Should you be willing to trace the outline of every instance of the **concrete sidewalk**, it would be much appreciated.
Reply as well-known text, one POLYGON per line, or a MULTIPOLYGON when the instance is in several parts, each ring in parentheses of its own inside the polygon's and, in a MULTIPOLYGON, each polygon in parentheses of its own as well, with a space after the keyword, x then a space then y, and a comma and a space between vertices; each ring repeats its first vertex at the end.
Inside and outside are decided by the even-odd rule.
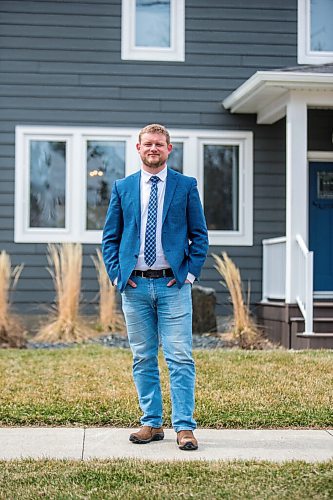
POLYGON ((117 428, 38 428, 34 427, 14 428, 0 428, 0 460, 31 458, 74 459, 79 460, 125 458, 131 458, 153 460, 208 460, 253 459, 275 461, 279 462, 289 460, 303 460, 308 462, 325 461, 333 458, 333 430, 226 430, 198 429, 195 434, 199 442, 199 447, 197 451, 187 452, 179 450, 176 444, 174 431, 170 429, 165 429, 165 440, 158 442, 154 442, 144 445, 135 445, 128 440, 131 429, 117 428))

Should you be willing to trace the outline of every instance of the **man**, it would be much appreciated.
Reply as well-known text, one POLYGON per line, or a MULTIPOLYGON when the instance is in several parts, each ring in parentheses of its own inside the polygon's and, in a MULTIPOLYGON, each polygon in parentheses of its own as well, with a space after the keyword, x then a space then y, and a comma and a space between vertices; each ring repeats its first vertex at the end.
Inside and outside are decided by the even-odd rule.
POLYGON ((199 447, 193 431, 197 425, 193 417, 194 407, 195 369, 192 353, 192 312, 191 287, 194 279, 198 278, 206 257, 208 248, 207 228, 195 180, 168 168, 166 163, 172 148, 168 131, 161 125, 153 124, 141 129, 136 147, 142 162, 141 171, 115 182, 113 188, 103 234, 103 257, 110 280, 117 286, 122 296, 122 305, 127 328, 129 342, 133 356, 133 375, 143 416, 141 420, 142 427, 139 431, 130 435, 130 442, 141 444, 163 439, 162 416, 162 400, 158 364, 158 349, 160 340, 169 371, 172 408, 172 425, 177 434, 177 442, 181 450, 194 450, 199 447))

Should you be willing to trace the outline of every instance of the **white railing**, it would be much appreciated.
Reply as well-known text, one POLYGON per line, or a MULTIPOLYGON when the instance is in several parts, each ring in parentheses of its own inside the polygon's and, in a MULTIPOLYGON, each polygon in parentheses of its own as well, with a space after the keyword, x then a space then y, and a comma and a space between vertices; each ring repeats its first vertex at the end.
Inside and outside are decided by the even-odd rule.
POLYGON ((285 299, 286 277, 286 237, 280 237, 263 240, 263 278, 262 289, 263 301, 275 299, 281 300, 285 299))
POLYGON ((301 236, 299 234, 296 236, 297 248, 297 269, 295 269, 297 288, 296 298, 297 302, 305 321, 305 334, 313 334, 313 252, 309 251, 301 236))

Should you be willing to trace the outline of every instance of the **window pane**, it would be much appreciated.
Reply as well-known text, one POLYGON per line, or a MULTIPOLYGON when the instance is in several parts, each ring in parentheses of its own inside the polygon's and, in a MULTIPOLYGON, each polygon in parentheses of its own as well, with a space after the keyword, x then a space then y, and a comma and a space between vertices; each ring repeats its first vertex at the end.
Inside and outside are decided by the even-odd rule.
POLYGON ((170 47, 170 0, 136 0, 136 8, 135 45, 138 47, 170 47))
POLYGON ((311 0, 311 12, 310 16, 311 22, 311 51, 333 51, 333 31, 332 27, 333 13, 333 0, 311 0))
POLYGON ((181 173, 183 172, 183 143, 179 142, 174 142, 172 143, 173 147, 172 151, 168 158, 167 165, 171 168, 181 173))
POLYGON ((213 230, 238 230, 238 178, 239 167, 238 156, 239 158, 238 146, 212 145, 204 145, 204 208, 207 221, 208 229, 213 230))
POLYGON ((66 142, 30 140, 30 227, 53 228, 65 228, 65 204, 66 182, 66 142))
POLYGON ((98 230, 103 228, 106 214, 110 198, 113 182, 117 179, 124 177, 125 173, 125 141, 87 141, 87 210, 86 229, 91 230, 98 230))

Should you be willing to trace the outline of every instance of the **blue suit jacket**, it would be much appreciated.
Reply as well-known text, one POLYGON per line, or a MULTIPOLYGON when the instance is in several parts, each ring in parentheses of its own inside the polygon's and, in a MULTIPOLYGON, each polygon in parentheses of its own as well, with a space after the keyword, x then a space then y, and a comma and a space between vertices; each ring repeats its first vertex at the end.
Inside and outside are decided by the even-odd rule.
MULTIPOLYGON (((162 245, 165 256, 172 269, 179 289, 183 284, 189 271, 198 279, 206 257, 208 248, 208 239, 206 223, 195 179, 181 174, 171 169, 168 169, 162 219, 162 245)), ((141 207, 140 202, 140 185, 141 171, 125 178, 115 181, 107 214, 103 234, 102 248, 104 261, 111 282, 118 278, 117 287, 122 292, 125 288, 128 280, 136 264, 140 246, 141 207)))

